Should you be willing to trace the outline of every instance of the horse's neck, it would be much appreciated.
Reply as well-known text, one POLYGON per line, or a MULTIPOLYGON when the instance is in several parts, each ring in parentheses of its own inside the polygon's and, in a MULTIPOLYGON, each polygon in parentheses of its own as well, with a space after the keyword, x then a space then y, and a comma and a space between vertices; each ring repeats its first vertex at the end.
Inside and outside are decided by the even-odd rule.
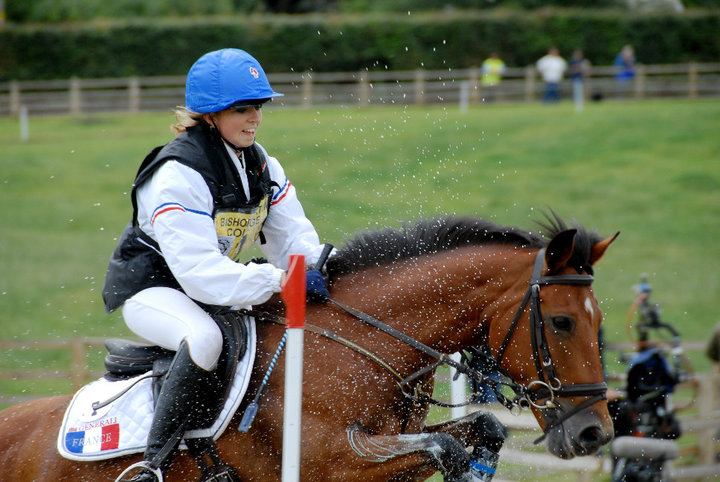
MULTIPOLYGON (((528 279, 533 259, 529 253, 512 247, 495 246, 491 247, 475 247, 462 248, 393 264, 393 268, 381 267, 371 270, 372 285, 383 287, 373 297, 363 296, 364 306, 376 313, 386 313, 384 321, 440 351, 452 352, 472 344, 484 341, 491 318, 488 314, 506 310, 505 304, 518 302, 525 288, 521 282, 528 279)), ((355 290, 364 289, 361 284, 355 284, 355 290)))

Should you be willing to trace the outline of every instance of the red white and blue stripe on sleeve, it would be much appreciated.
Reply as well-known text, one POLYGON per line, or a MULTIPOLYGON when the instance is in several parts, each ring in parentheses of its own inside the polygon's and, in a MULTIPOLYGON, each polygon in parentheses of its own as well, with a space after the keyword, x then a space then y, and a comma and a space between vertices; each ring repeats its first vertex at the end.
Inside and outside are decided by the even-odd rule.
MULTIPOLYGON (((161 215, 172 211, 189 212, 207 216, 212 218, 211 214, 203 211, 187 208, 181 204, 176 202, 163 203, 155 209, 151 217, 151 223, 153 226, 157 218, 161 215)), ((272 198, 271 205, 274 205, 280 202, 288 193, 292 184, 286 177, 284 184, 272 198)))
POLYGON ((275 195, 273 196, 271 201, 271 205, 274 205, 280 202, 287 194, 289 190, 292 185, 289 179, 285 178, 285 182, 275 195))
POLYGON ((172 202, 162 204, 155 209, 152 215, 151 220, 151 224, 154 225, 155 221, 161 215, 173 211, 188 212, 207 216, 212 218, 212 215, 206 212, 187 208, 182 205, 183 204, 172 202))

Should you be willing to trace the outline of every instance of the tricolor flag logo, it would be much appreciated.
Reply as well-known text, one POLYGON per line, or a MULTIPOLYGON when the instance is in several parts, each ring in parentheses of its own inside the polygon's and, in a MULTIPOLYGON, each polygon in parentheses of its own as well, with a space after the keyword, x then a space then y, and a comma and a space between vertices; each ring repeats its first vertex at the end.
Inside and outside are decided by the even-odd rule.
POLYGON ((71 429, 65 436, 65 445, 67 450, 72 453, 95 453, 119 448, 120 430, 119 423, 99 427, 95 427, 84 430, 71 429))

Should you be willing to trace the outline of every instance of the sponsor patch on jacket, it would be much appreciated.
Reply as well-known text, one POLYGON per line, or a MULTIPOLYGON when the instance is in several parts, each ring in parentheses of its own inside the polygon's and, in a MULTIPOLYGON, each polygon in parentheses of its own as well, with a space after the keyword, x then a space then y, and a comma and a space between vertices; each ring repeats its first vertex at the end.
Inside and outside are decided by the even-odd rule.
POLYGON ((264 197, 260 202, 257 207, 251 208, 240 208, 220 210, 215 213, 215 225, 220 249, 223 254, 236 261, 239 261, 241 253, 258 238, 264 222, 268 214, 268 198, 264 197))

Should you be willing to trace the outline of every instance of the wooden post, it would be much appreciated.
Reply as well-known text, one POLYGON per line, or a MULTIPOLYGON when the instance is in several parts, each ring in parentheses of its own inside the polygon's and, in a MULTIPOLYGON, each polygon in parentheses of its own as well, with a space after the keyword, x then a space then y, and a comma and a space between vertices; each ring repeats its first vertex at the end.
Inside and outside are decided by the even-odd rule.
MULTIPOLYGON (((715 373, 710 373, 699 379, 698 398, 698 404, 699 418, 702 420, 710 420, 715 404, 715 400, 718 381, 718 375, 715 373)), ((709 465, 714 463, 715 451, 715 446, 714 437, 716 429, 713 424, 709 424, 708 428, 701 430, 698 434, 699 463, 703 465, 709 465)))
POLYGON ((424 105, 425 87, 425 72, 421 69, 416 69, 414 77, 414 81, 415 103, 418 105, 424 105))
POLYGON ((471 67, 469 75, 470 99, 470 103, 478 103, 480 96, 480 87, 478 71, 479 69, 476 67, 471 67))
POLYGON ((688 96, 691 98, 698 98, 698 65, 694 62, 690 62, 688 65, 688 96))
POLYGON ((646 76, 645 70, 643 66, 636 66, 636 72, 634 86, 634 96, 639 99, 644 98, 645 94, 645 74, 646 76))
POLYGON ((461 81, 460 83, 459 104, 461 113, 465 113, 468 111, 468 107, 470 96, 470 85, 469 81, 461 81))
POLYGON ((358 101, 359 107, 365 107, 369 102, 369 92, 370 88, 369 75, 367 71, 363 70, 359 72, 358 87, 358 101))
POLYGON ((310 108, 312 105, 313 80, 310 72, 305 72, 302 77, 303 81, 302 88, 303 95, 303 99, 302 104, 304 108, 310 108))
POLYGON ((140 81, 138 77, 130 77, 128 83, 129 105, 129 113, 135 113, 139 112, 140 108, 140 98, 141 96, 140 81))
POLYGON ((76 337, 71 340, 71 360, 72 380, 73 390, 77 390, 82 387, 86 379, 85 366, 85 347, 83 339, 78 337, 76 337))
POLYGON ((10 116, 18 116, 20 112, 21 101, 20 98, 20 85, 18 81, 14 80, 10 82, 10 96, 9 100, 10 108, 10 116))
MULTIPOLYGON (((467 389, 468 380, 466 375, 460 374, 453 368, 450 369, 451 379, 451 403, 455 405, 459 405, 466 401, 468 396, 467 389)), ((467 415, 467 405, 461 405, 463 406, 451 407, 451 419, 458 419, 467 415)), ((459 364, 462 360, 460 352, 458 352, 451 355, 451 358, 459 364)))
POLYGON ((19 121, 20 119, 20 130, 21 134, 20 135, 21 141, 26 142, 29 140, 29 117, 28 110, 27 106, 22 105, 20 108, 19 121))
POLYGON ((533 102, 535 99, 536 79, 534 66, 530 65, 525 68, 525 102, 533 102))
POLYGON ((80 80, 74 76, 70 81, 69 102, 69 109, 71 114, 77 115, 81 113, 81 91, 80 80))

